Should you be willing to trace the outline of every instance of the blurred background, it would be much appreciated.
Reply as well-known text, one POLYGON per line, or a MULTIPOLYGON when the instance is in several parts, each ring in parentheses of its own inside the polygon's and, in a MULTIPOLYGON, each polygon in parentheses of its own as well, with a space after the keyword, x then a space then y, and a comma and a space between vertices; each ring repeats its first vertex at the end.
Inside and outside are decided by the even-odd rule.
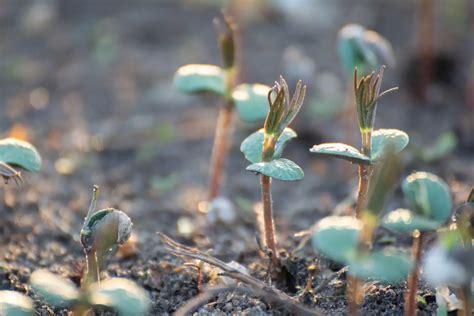
MULTIPOLYGON (((300 136, 287 149, 286 155, 302 166, 306 173, 305 180, 291 185, 275 182, 276 215, 285 226, 282 214, 302 209, 301 226, 309 226, 307 216, 316 210, 331 211, 339 201, 352 193, 356 185, 356 169, 343 162, 315 158, 307 151, 312 145, 322 142, 345 142, 360 146, 355 116, 347 118, 347 92, 353 76, 342 69, 336 47, 338 30, 348 23, 358 23, 383 35, 393 46, 396 63, 386 69, 383 89, 400 86, 399 91, 386 96, 379 104, 376 127, 397 128, 407 131, 411 139, 404 156, 406 174, 416 169, 435 172, 449 182, 457 200, 464 200, 474 179, 474 2, 470 0, 357 0, 250 0, 228 1, 210 0, 70 1, 48 0, 26 1, 0 0, 0 123, 2 135, 27 139, 37 146, 44 159, 44 169, 37 175, 26 174, 26 189, 6 187, 5 198, 7 205, 33 207, 51 225, 76 232, 86 209, 92 184, 99 184, 103 190, 102 204, 116 206, 128 211, 141 230, 153 234, 159 224, 139 220, 151 214, 173 212, 177 209, 192 210, 203 196, 219 101, 213 96, 184 96, 171 85, 176 68, 187 63, 221 64, 213 21, 224 7, 233 15, 241 30, 244 81, 271 84, 283 73, 292 88, 300 77, 308 86, 308 94, 301 113, 292 126, 300 136), (431 70, 428 82, 424 80, 421 68, 427 59, 431 70)), ((223 193, 242 209, 249 210, 260 195, 258 178, 245 171, 247 163, 239 150, 240 142, 249 134, 262 126, 238 122, 227 167, 227 181, 223 193)), ((175 219, 172 215, 171 227, 175 228, 175 219)))
MULTIPOLYGON (((102 187, 98 207, 116 207, 128 213, 134 223, 131 247, 121 252, 107 268, 110 275, 131 278, 147 289, 153 299, 153 314, 169 313, 197 293, 193 271, 182 274, 182 261, 160 255, 156 230, 203 249, 213 249, 213 254, 224 260, 236 260, 254 270, 261 260, 255 240, 255 203, 260 200, 259 178, 246 171, 247 162, 239 149, 242 139, 263 125, 237 122, 226 170, 226 180, 222 193, 235 204, 234 217, 225 225, 213 225, 209 217, 197 211, 198 202, 205 197, 212 143, 220 99, 210 95, 193 96, 180 94, 172 84, 176 68, 189 63, 221 64, 213 21, 224 7, 240 26, 244 81, 271 85, 283 73, 293 91, 296 80, 301 79, 308 85, 308 93, 301 112, 292 125, 299 137, 288 145, 284 156, 298 163, 305 171, 304 180, 290 184, 278 181, 273 184, 275 216, 280 248, 293 249, 301 241, 293 234, 306 229, 323 216, 350 208, 357 185, 357 168, 345 162, 312 156, 308 150, 312 145, 324 142, 345 142, 358 147, 360 142, 355 111, 348 95, 353 76, 342 67, 337 51, 338 32, 347 23, 357 23, 382 35, 392 44, 396 62, 386 68, 382 90, 397 86, 400 90, 383 97, 378 106, 376 128, 399 128, 410 135, 410 145, 403 153, 403 177, 415 170, 431 171, 449 182, 456 203, 464 202, 474 181, 474 1, 470 0, 220 0, 102 0, 38 0, 34 1, 0 0, 0 132, 2 137, 11 136, 32 141, 43 157, 43 169, 37 174, 23 173, 26 183, 20 187, 5 184, 0 191, 1 206, 0 211, 0 288, 26 292, 30 272, 42 266, 78 282, 83 265, 83 251, 79 242, 79 233, 90 199, 93 183, 102 187)), ((391 210, 405 205, 398 188, 386 209, 391 210)), ((53 315, 54 311, 39 301, 34 302, 42 315, 53 315)), ((315 254, 307 247, 303 256, 309 258, 315 254)))

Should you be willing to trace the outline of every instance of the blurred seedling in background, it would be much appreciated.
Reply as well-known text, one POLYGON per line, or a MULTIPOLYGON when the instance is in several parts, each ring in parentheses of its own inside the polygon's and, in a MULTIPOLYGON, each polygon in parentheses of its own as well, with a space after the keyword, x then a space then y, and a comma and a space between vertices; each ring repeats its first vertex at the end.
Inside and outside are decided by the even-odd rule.
POLYGON ((350 74, 354 68, 357 68, 361 75, 366 76, 380 67, 385 64, 391 66, 395 64, 395 59, 392 47, 389 41, 375 31, 366 29, 362 26, 357 24, 348 24, 339 31, 337 47, 339 56, 344 69, 350 74))
POLYGON ((347 290, 349 315, 357 315, 359 306, 362 302, 364 297, 364 289, 361 285, 361 280, 371 280, 394 284, 403 282, 412 268, 410 258, 400 251, 386 248, 372 250, 372 241, 375 229, 379 226, 380 215, 389 196, 393 191, 399 177, 401 166, 398 156, 393 156, 378 165, 372 177, 367 205, 360 219, 352 216, 329 216, 319 221, 313 229, 312 240, 313 248, 330 259, 349 267, 347 290))
POLYGON ((239 47, 237 47, 238 41, 236 40, 237 26, 228 16, 224 15, 224 27, 216 20, 218 31, 218 40, 224 67, 204 64, 188 64, 179 68, 174 77, 174 84, 179 91, 189 94, 194 93, 210 93, 221 97, 223 104, 219 110, 218 119, 214 139, 210 169, 210 175, 207 200, 211 202, 220 195, 224 174, 224 166, 233 132, 235 109, 243 122, 257 122, 262 120, 266 117, 268 110, 266 99, 270 87, 260 84, 254 84, 240 83, 240 66, 238 60, 239 47))
POLYGON ((435 231, 444 225, 451 216, 452 206, 452 202, 448 185, 436 175, 424 172, 417 172, 408 176, 402 184, 402 189, 405 197, 408 201, 410 205, 410 209, 397 209, 388 213, 382 221, 382 226, 391 230, 402 232, 411 232, 413 237, 412 252, 412 259, 414 263, 414 269, 408 279, 407 284, 407 291, 405 299, 405 314, 411 316, 415 315, 417 307, 416 298, 416 294, 418 289, 420 268, 423 248, 423 243, 427 233, 431 231, 435 231))
POLYGON ((28 142, 12 138, 7 138, 0 140, 0 174, 7 185, 11 179, 19 186, 23 181, 21 174, 22 173, 16 169, 19 168, 33 172, 37 172, 40 170, 42 162, 39 154, 35 147, 28 142))
POLYGON ((81 230, 81 240, 86 256, 86 268, 82 279, 80 288, 76 287, 74 283, 67 279, 44 270, 35 271, 30 278, 31 287, 50 304, 56 308, 70 308, 75 315, 86 315, 93 306, 105 306, 113 309, 120 315, 145 315, 148 309, 149 299, 145 291, 132 281, 120 278, 112 278, 100 281, 100 271, 103 267, 108 256, 111 252, 126 241, 130 237, 132 225, 130 218, 123 212, 112 208, 108 208, 96 211, 96 207, 98 195, 98 187, 94 186, 91 204, 83 226, 81 230))
POLYGON ((472 295, 472 283, 474 276, 474 249, 472 243, 474 235, 474 189, 471 189, 467 202, 457 207, 453 215, 451 224, 448 229, 440 230, 438 242, 429 249, 425 256, 423 264, 423 276, 432 286, 436 287, 438 308, 437 315, 447 315, 448 311, 458 310, 458 315, 471 315, 472 311, 472 304, 474 299, 472 295), (450 295, 450 288, 455 290, 456 294, 450 295), (456 295, 460 298, 462 305, 459 302, 456 295))
POLYGON ((280 79, 270 91, 268 94, 268 101, 270 109, 267 115, 263 128, 247 137, 242 143, 240 149, 245 156, 252 164, 245 169, 260 175, 262 193, 264 238, 266 247, 270 249, 273 269, 278 270, 280 265, 278 254, 273 215, 271 188, 271 184, 272 178, 277 180, 288 181, 301 180, 304 176, 304 172, 297 164, 290 160, 281 157, 284 148, 290 140, 297 136, 295 132, 288 127, 298 113, 305 97, 306 89, 300 80, 296 86, 295 92, 290 101, 290 94, 288 86, 282 76, 280 79))

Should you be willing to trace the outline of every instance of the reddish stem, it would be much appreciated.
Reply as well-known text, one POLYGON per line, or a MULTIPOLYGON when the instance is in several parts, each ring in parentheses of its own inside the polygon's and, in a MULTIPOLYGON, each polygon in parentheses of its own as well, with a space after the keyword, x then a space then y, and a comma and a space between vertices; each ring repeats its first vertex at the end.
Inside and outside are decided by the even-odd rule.
POLYGON ((231 137, 233 133, 233 128, 234 106, 233 102, 229 100, 226 105, 220 108, 218 118, 215 134, 210 167, 210 172, 208 196, 208 201, 212 201, 219 195, 223 180, 223 170, 226 159, 231 143, 231 137))
POLYGON ((405 316, 415 316, 417 308, 416 301, 416 294, 418 290, 419 284, 419 267, 421 259, 423 236, 424 236, 422 232, 415 231, 413 235, 412 253, 412 257, 415 265, 413 272, 409 276, 407 282, 407 293, 405 297, 405 316))

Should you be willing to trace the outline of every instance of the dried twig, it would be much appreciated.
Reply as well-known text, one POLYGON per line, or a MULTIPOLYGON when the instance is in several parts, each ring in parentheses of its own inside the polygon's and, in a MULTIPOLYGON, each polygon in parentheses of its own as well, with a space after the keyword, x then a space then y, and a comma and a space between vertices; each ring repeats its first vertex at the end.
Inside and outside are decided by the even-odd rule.
POLYGON ((206 302, 213 298, 215 296, 220 293, 227 292, 239 292, 242 294, 247 294, 253 296, 257 296, 263 298, 268 301, 283 305, 294 311, 298 315, 309 315, 313 316, 316 315, 320 315, 315 312, 300 306, 296 309, 294 304, 287 301, 281 301, 280 297, 271 294, 263 290, 253 288, 243 287, 236 287, 216 287, 206 288, 202 294, 198 295, 190 300, 184 305, 177 310, 174 314, 174 316, 183 316, 190 315, 206 302))
MULTIPOLYGON (((178 243, 159 231, 158 234, 165 245, 165 249, 167 252, 176 256, 180 256, 197 259, 219 268, 223 271, 223 275, 230 277, 251 286, 253 289, 241 290, 243 288, 238 288, 241 291, 246 291, 267 298, 271 298, 272 301, 280 303, 286 306, 298 315, 323 315, 326 313, 319 308, 309 309, 300 305, 296 299, 277 289, 257 279, 230 266, 224 262, 201 251, 195 248, 185 246, 178 243)), ((201 302, 210 296, 209 295, 207 290, 199 300, 201 302)), ((176 315, 186 315, 177 313, 176 315)))

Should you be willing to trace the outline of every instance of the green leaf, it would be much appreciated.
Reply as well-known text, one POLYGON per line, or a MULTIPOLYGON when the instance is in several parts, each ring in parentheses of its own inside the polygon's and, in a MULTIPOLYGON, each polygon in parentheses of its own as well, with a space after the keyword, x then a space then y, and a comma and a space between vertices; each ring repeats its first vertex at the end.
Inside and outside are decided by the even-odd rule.
POLYGON ((94 284, 90 290, 91 303, 95 305, 102 305, 110 307, 119 313, 118 314, 123 316, 134 315, 145 315, 149 308, 150 301, 148 295, 143 289, 133 282, 129 280, 120 278, 113 278, 102 281, 100 284, 94 284))
POLYGON ((67 279, 54 274, 46 270, 37 270, 31 275, 30 280, 31 285, 35 291, 42 296, 47 302, 55 307, 66 307, 70 305, 79 298, 79 291, 73 283, 67 279))
POLYGON ((373 163, 387 158, 388 156, 397 154, 403 150, 407 145, 409 141, 409 137, 405 132, 395 129, 380 129, 372 132, 372 141, 371 160, 373 163))
POLYGON ((5 291, 0 291, 0 314, 4 316, 34 316, 33 304, 32 300, 27 296, 15 291, 3 290, 5 291))
POLYGON ((392 283, 403 282, 407 277, 411 270, 413 265, 409 258, 400 252, 390 251, 376 251, 365 256, 357 257, 352 260, 349 267, 349 271, 358 277, 364 279, 369 279, 392 283))
POLYGON ((278 180, 287 181, 292 181, 299 180, 303 179, 304 175, 303 171, 297 164, 290 160, 284 158, 280 158, 269 162, 261 162, 252 164, 247 167, 246 170, 250 171, 271 177, 278 180))
POLYGON ((315 145, 310 149, 310 152, 320 155, 333 157, 350 161, 350 162, 360 164, 370 164, 370 158, 364 155, 357 149, 349 145, 341 143, 323 143, 325 144, 315 145))
POLYGON ((440 225, 437 221, 420 216, 416 215, 411 211, 407 209, 397 209, 390 212, 382 219, 382 226, 389 229, 402 232, 410 232, 416 230, 425 231, 436 230, 440 225))
POLYGON ((184 93, 189 93, 210 92, 219 95, 225 95, 226 91, 225 82, 225 71, 221 68, 215 65, 199 64, 189 64, 181 67, 175 73, 173 81, 178 90, 184 93))
POLYGON ((8 164, 18 166, 26 170, 31 171, 39 171, 41 167, 41 158, 38 152, 34 146, 29 143, 24 141, 11 138, 8 138, 0 140, 0 161, 4 162, 8 164))
MULTIPOLYGON (((262 161, 262 155, 264 136, 264 129, 260 129, 247 137, 242 143, 240 147, 241 152, 244 153, 245 158, 252 163, 257 163, 262 161)), ((285 128, 283 132, 280 136, 275 146, 275 151, 273 157, 275 159, 279 159, 281 156, 285 147, 290 140, 297 137, 297 134, 290 128, 285 128)))
POLYGON ((361 231, 363 225, 361 221, 351 216, 330 216, 319 221, 316 226, 312 239, 312 244, 314 249, 317 250, 329 258, 338 262, 345 264, 351 260, 356 254, 360 231, 361 231))
POLYGON ((404 181, 402 185, 402 189, 405 196, 411 205, 411 208, 415 214, 436 221, 440 225, 445 223, 451 215, 452 205, 452 201, 448 185, 440 178, 433 174, 425 172, 416 172, 408 176, 404 181))
POLYGON ((240 118, 246 122, 255 122, 264 120, 266 117, 269 109, 267 96, 269 91, 271 88, 268 86, 260 84, 241 84, 234 89, 232 93, 232 97, 235 103, 236 108, 240 118))

